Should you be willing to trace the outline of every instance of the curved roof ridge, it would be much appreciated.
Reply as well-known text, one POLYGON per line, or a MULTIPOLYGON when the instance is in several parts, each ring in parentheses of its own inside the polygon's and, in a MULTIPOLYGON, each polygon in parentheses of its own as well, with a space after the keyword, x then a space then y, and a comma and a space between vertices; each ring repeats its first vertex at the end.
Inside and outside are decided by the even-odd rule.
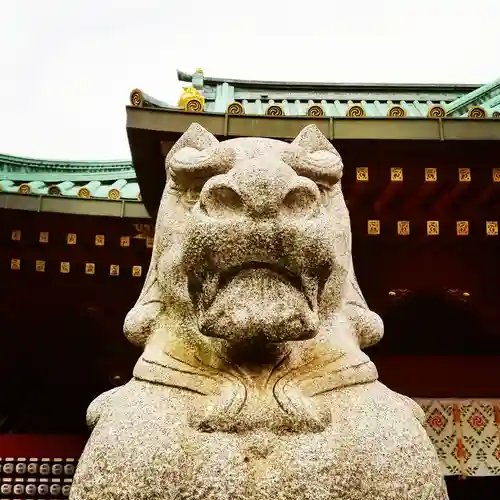
MULTIPOLYGON (((231 78, 210 77, 203 75, 203 82, 205 84, 220 84, 224 83, 241 87, 257 87, 278 88, 282 89, 293 88, 322 88, 345 89, 362 89, 364 90, 375 89, 379 90, 383 88, 389 91, 394 89, 401 90, 437 90, 441 91, 445 90, 458 92, 463 91, 467 93, 479 88, 484 84, 461 84, 439 83, 371 83, 345 82, 308 82, 304 81, 298 82, 235 79, 231 78)), ((191 82, 195 76, 201 76, 201 73, 189 73, 178 69, 177 74, 178 80, 184 82, 191 82)))

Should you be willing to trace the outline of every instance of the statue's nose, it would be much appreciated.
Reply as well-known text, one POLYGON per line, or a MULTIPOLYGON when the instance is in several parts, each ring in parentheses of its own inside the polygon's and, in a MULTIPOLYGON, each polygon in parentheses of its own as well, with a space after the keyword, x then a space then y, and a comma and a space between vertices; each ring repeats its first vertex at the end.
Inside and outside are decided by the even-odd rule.
POLYGON ((269 169, 257 168, 253 167, 243 172, 217 176, 207 181, 200 194, 200 208, 208 215, 214 217, 230 217, 243 214, 255 218, 270 218, 283 216, 294 217, 310 217, 315 213, 319 204, 320 194, 318 187, 312 180, 299 176, 289 167, 269 169))

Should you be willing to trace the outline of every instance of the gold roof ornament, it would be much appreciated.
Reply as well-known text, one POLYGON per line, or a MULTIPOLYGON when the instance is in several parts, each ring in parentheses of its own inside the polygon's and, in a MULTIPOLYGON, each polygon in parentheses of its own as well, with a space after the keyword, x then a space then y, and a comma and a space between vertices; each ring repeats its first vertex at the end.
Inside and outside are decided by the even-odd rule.
POLYGON ((130 96, 130 102, 132 106, 137 107, 143 107, 144 103, 144 97, 143 92, 139 89, 136 88, 131 91, 130 96))
POLYGON ((395 104, 390 107, 388 111, 387 116, 391 118, 403 118, 407 116, 407 112, 405 108, 401 105, 397 104, 395 104))
POLYGON ((268 116, 283 116, 284 114, 283 108, 279 105, 275 104, 271 104, 267 109, 265 114, 268 116))
POLYGON ((473 119, 483 119, 487 118, 487 113, 485 109, 481 106, 473 106, 469 109, 468 114, 468 118, 473 119))
POLYGON ((307 116, 312 117, 321 117, 325 115, 324 110, 322 106, 318 104, 311 104, 307 110, 307 116))
POLYGON ((243 104, 239 102, 234 101, 227 106, 227 113, 230 114, 241 115, 245 114, 245 110, 243 104))
POLYGON ((183 92, 180 97, 178 102, 178 106, 186 111, 193 112, 199 112, 203 111, 205 103, 205 98, 198 90, 193 87, 184 87, 183 92))
POLYGON ((115 188, 113 188, 109 190, 108 194, 108 198, 109 200, 113 200, 115 201, 120 200, 121 196, 120 190, 115 188))
POLYGON ((91 194, 90 190, 86 187, 83 187, 79 189, 77 195, 80 198, 91 198, 91 194))
POLYGON ((18 191, 20 194, 27 195, 31 194, 32 191, 30 186, 28 183, 24 183, 19 186, 18 191))
POLYGON ((427 117, 430 118, 444 118, 446 115, 446 111, 444 107, 440 104, 433 104, 428 110, 427 117))
POLYGON ((347 116, 351 118, 357 118, 366 117, 366 112, 362 104, 360 103, 357 103, 350 105, 347 112, 347 116))
POLYGON ((203 75, 204 73, 203 69, 201 68, 197 68, 195 71, 195 73, 203 75))

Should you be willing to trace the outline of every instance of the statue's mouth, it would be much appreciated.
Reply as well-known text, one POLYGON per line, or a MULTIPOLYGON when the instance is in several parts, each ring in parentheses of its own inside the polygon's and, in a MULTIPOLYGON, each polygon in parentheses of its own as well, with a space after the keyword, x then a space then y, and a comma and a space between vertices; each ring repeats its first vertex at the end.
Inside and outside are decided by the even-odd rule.
POLYGON ((297 273, 285 266, 278 263, 260 262, 250 261, 219 271, 210 271, 201 276, 193 274, 188 275, 188 286, 190 295, 195 306, 204 310, 208 309, 217 297, 218 293, 225 289, 235 278, 246 271, 253 270, 262 270, 269 273, 269 275, 294 288, 303 294, 308 304, 312 311, 317 311, 318 299, 322 292, 329 274, 329 269, 320 269, 319 272, 305 272, 297 273))
POLYGON ((303 288, 301 278, 284 267, 277 264, 266 263, 262 262, 249 262, 244 264, 233 267, 225 271, 220 274, 219 289, 221 289, 225 286, 241 272, 248 269, 263 269, 267 270, 272 274, 278 277, 280 280, 293 286, 299 290, 304 291, 303 288))

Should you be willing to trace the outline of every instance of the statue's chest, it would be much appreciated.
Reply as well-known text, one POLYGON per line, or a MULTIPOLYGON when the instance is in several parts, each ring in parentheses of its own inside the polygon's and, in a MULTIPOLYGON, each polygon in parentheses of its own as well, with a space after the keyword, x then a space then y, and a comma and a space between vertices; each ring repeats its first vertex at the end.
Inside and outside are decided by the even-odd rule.
POLYGON ((178 456, 176 461, 183 463, 182 469, 185 473, 180 481, 176 483, 179 488, 179 498, 258 500, 273 498, 284 500, 292 500, 309 498, 316 500, 320 497, 307 493, 326 486, 328 482, 321 449, 314 445, 319 439, 323 444, 327 443, 325 436, 308 438, 302 435, 302 438, 281 436, 267 430, 255 430, 243 434, 221 433, 192 433, 177 449, 178 456))
MULTIPOLYGON (((430 442, 424 441, 424 431, 415 420, 415 427, 403 419, 387 419, 387 413, 373 408, 366 419, 366 405, 339 406, 339 400, 330 402, 337 416, 325 430, 320 432, 276 432, 263 425, 271 415, 263 411, 255 425, 232 432, 219 431, 203 432, 189 425, 186 416, 193 401, 178 391, 166 391, 162 388, 145 386, 143 399, 121 398, 115 409, 102 418, 91 437, 80 465, 72 500, 111 500, 119 497, 125 500, 172 500, 176 499, 195 500, 318 500, 340 498, 348 491, 350 500, 379 500, 383 498, 406 498, 405 496, 388 496, 399 484, 418 489, 417 493, 409 498, 423 498, 420 489, 439 473, 439 466, 430 442), (127 486, 127 494, 117 494, 117 485, 127 486), (411 443, 411 459, 407 450, 411 443)), ((442 497, 428 496, 429 500, 442 497)))
MULTIPOLYGON (((387 443, 387 438, 372 439, 368 436, 363 440, 338 428, 319 433, 278 435, 266 430, 255 430, 242 434, 220 433, 189 433, 177 449, 181 456, 183 476, 174 484, 180 489, 176 498, 224 500, 268 500, 272 498, 279 500, 330 500, 334 498, 343 498, 348 491, 350 500, 379 500, 399 488, 415 487, 419 494, 407 498, 423 498, 421 489, 436 473, 437 469, 422 446, 415 455, 413 465, 407 463, 407 458, 401 455, 402 451, 387 443), (415 468, 415 472, 406 470, 401 476, 400 469, 415 468), (407 477, 408 485, 400 481, 399 477, 407 477)), ((393 498, 405 498, 403 493, 393 498)), ((430 495, 430 499, 442 498, 430 495)), ((169 468, 168 476, 174 470, 169 468)))

